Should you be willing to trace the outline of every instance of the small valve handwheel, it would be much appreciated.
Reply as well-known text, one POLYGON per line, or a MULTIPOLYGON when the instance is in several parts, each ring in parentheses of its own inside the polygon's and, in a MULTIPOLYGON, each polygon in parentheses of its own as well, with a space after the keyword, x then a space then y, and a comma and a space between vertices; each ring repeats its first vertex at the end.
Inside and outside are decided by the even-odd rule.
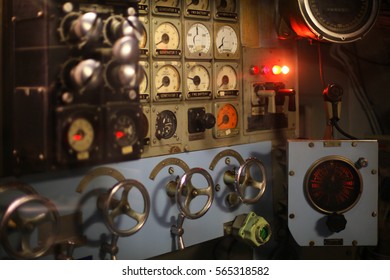
POLYGON ((196 219, 201 217, 207 212, 211 205, 213 201, 214 197, 214 184, 212 179, 209 173, 205 170, 201 168, 192 168, 183 175, 177 187, 176 196, 176 201, 180 211, 187 218, 192 219, 196 219), (207 201, 203 208, 197 212, 193 213, 191 212, 190 207, 191 201, 199 196, 207 196, 207 201), (194 187, 191 181, 194 174, 200 174, 206 179, 208 186, 204 188, 199 189, 194 187))
POLYGON ((149 195, 145 187, 139 182, 135 180, 128 179, 119 182, 109 191, 108 195, 103 204, 102 208, 104 219, 106 225, 112 233, 121 237, 126 237, 131 235, 135 233, 141 229, 145 223, 148 217, 150 210, 150 200, 149 195), (140 213, 131 208, 128 198, 128 194, 133 187, 139 190, 143 198, 144 202, 144 208, 142 213, 140 213), (137 225, 129 229, 122 229, 118 228, 115 224, 115 218, 121 215, 125 215, 135 220, 137 225), (115 199, 115 194, 122 189, 123 189, 120 200, 115 199))
POLYGON ((27 195, 29 196, 24 196, 12 202, 7 209, 0 224, 0 238, 4 248, 8 254, 16 259, 36 259, 46 254, 54 244, 60 229, 59 222, 60 219, 59 214, 54 204, 48 199, 39 195, 27 195), (36 229, 40 226, 46 226, 49 225, 48 230, 49 230, 48 237, 43 244, 32 245, 31 239, 36 229), (21 236, 20 240, 21 243, 18 249, 14 248, 11 244, 9 234, 12 227, 13 232, 20 232, 21 236), (31 205, 35 205, 39 204, 40 206, 36 208, 37 209, 42 207, 47 209, 47 211, 34 214, 35 209, 31 205), (28 211, 21 212, 23 207, 28 207, 28 211))
POLYGON ((253 204, 257 202, 263 195, 265 191, 266 187, 266 171, 264 166, 262 162, 255 158, 250 158, 245 161, 245 163, 241 165, 236 175, 235 184, 235 188, 242 202, 246 204, 253 204), (261 178, 260 181, 254 179, 251 174, 251 168, 253 165, 257 166, 259 170, 261 178), (245 192, 249 186, 258 190, 254 197, 247 198, 245 192))

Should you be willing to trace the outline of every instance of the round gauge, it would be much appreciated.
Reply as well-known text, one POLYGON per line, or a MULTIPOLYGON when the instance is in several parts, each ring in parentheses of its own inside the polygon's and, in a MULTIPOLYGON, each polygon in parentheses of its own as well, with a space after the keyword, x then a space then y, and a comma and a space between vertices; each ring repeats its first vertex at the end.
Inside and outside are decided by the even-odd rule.
POLYGON ((236 11, 236 0, 216 0, 216 7, 219 12, 228 12, 232 13, 236 11))
POLYGON ((149 80, 148 82, 148 77, 144 68, 142 68, 142 78, 139 85, 139 90, 140 94, 145 94, 147 92, 148 86, 149 80))
POLYGON ((380 0, 364 0, 354 1, 346 0, 332 1, 310 0, 299 0, 291 1, 284 0, 280 5, 282 14, 290 23, 293 30, 300 36, 318 40, 337 42, 350 42, 361 38, 369 31, 375 22, 379 11, 380 4, 380 0))
POLYGON ((180 75, 178 71, 174 66, 170 65, 163 65, 157 72, 155 78, 155 86, 156 90, 158 93, 165 92, 176 92, 180 91, 180 85, 181 81, 180 79, 180 75))
POLYGON ((349 210, 356 204, 360 197, 362 190, 362 179, 358 171, 352 162, 345 158, 332 156, 323 158, 313 164, 307 172, 305 179, 305 186, 307 198, 315 209, 321 212, 331 214, 335 213, 340 214, 349 210))
POLYGON ((154 35, 155 48, 158 49, 169 49, 171 50, 178 49, 180 40, 179 33, 177 29, 173 24, 168 22, 165 22, 161 24, 156 28, 154 35))
POLYGON ((195 91, 208 91, 210 86, 210 77, 208 72, 206 68, 200 65, 194 65, 189 71, 187 75, 187 87, 188 91, 192 92, 195 91))
POLYGON ((217 32, 215 41, 216 47, 218 53, 221 54, 231 55, 236 53, 238 49, 238 37, 236 32, 232 27, 228 25, 224 25, 219 28, 217 32))
POLYGON ((160 140, 163 139, 167 139, 171 138, 175 134, 177 127, 177 119, 175 113, 169 110, 165 110, 160 113, 157 114, 156 124, 155 129, 156 129, 155 134, 156 138, 160 140))
POLYGON ((66 136, 67 136, 67 142, 71 149, 79 153, 88 151, 91 147, 95 139, 95 135, 93 126, 90 121, 84 118, 78 118, 71 121, 68 128, 66 136))
POLYGON ((186 0, 186 8, 190 9, 203 10, 207 10, 209 7, 209 0, 186 0))
POLYGON ((220 108, 217 113, 216 120, 216 126, 218 130, 222 130, 233 129, 237 127, 238 123, 238 114, 236 108, 231 104, 227 103, 220 108))
POLYGON ((147 33, 146 29, 144 25, 142 25, 142 36, 140 37, 139 44, 139 48, 141 49, 145 49, 147 44, 147 33))
POLYGON ((116 143, 121 147, 125 147, 133 145, 136 142, 137 138, 137 132, 136 125, 132 117, 127 114, 122 113, 114 120, 113 129, 113 136, 115 140, 116 143))
POLYGON ((211 37, 210 32, 207 27, 203 24, 199 23, 195 23, 188 29, 187 33, 186 44, 188 49, 190 53, 199 53, 200 57, 202 53, 207 53, 210 51, 211 43, 211 37))
POLYGON ((177 7, 178 5, 179 0, 154 0, 155 5, 159 6, 170 7, 177 7))
POLYGON ((228 65, 223 65, 219 70, 217 74, 217 89, 220 90, 232 90, 236 89, 237 85, 237 76, 236 72, 232 66, 228 65))

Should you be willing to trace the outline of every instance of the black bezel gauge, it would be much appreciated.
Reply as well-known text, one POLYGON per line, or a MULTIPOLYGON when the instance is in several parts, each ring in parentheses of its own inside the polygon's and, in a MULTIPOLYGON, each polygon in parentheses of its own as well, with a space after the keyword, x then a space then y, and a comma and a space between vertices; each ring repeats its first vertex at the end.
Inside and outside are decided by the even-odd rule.
POLYGON ((357 1, 345 0, 297 0, 293 1, 289 0, 281 0, 279 3, 279 9, 294 31, 299 36, 322 41, 326 41, 340 43, 345 43, 355 41, 362 38, 371 28, 374 24, 378 15, 380 6, 380 0, 361 0, 357 1))
POLYGON ((306 197, 314 209, 325 214, 341 214, 353 208, 359 200, 362 192, 362 177, 352 161, 346 158, 338 156, 327 156, 316 161, 308 170, 305 177, 304 185, 306 197))

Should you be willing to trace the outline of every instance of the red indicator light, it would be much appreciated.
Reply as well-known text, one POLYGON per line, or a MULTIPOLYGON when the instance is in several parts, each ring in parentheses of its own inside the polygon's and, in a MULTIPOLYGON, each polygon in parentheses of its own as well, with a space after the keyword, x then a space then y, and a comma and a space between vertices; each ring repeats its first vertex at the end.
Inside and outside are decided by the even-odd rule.
POLYGON ((76 141, 81 141, 83 139, 83 135, 81 134, 77 134, 73 135, 73 140, 76 141))
POLYGON ((260 73, 260 69, 259 66, 251 66, 250 71, 251 74, 254 75, 258 75, 260 73))
POLYGON ((121 131, 117 131, 115 134, 116 138, 119 139, 123 138, 125 135, 125 133, 121 131))

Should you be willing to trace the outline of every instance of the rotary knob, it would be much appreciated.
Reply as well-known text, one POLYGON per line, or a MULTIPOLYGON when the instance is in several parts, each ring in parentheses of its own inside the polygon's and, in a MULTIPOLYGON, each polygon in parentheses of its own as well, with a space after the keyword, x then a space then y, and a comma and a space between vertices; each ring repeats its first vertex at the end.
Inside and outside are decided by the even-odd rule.
POLYGON ((103 68, 101 63, 93 59, 89 59, 79 62, 70 72, 70 77, 74 86, 81 91, 93 89, 99 86, 102 80, 101 75, 103 68))
POLYGON ((92 12, 88 12, 79 16, 77 19, 72 22, 70 29, 70 34, 72 39, 82 42, 86 41, 95 40, 100 36, 102 29, 102 22, 96 13, 92 12))
POLYGON ((139 57, 139 49, 138 40, 133 37, 127 36, 124 37, 116 41, 114 45, 112 50, 113 54, 113 57, 118 61, 123 63, 130 62, 134 62, 138 61, 139 57))
POLYGON ((210 113, 205 113, 201 118, 200 120, 202 127, 206 129, 210 129, 214 127, 216 122, 216 119, 214 115, 210 113))

